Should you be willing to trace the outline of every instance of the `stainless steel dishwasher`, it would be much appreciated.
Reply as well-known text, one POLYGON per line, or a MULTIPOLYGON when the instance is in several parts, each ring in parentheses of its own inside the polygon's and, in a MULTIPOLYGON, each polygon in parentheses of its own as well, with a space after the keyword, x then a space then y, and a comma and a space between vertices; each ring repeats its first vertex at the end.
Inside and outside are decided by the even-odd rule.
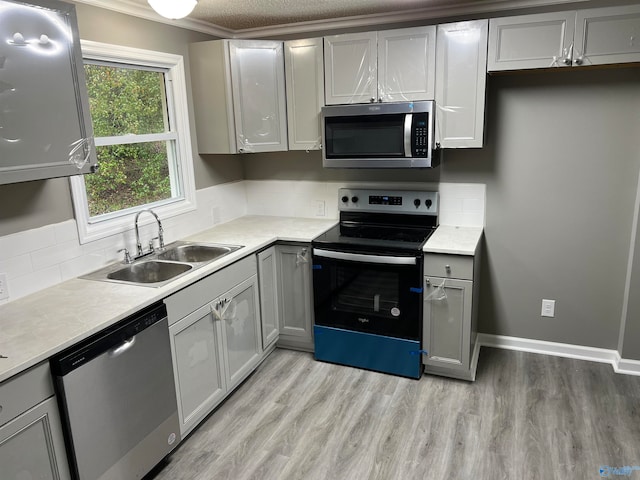
POLYGON ((125 480, 142 478, 178 444, 180 438, 167 317, 165 305, 160 303, 149 307, 76 345, 52 358, 51 363, 65 426, 65 435, 73 477, 80 480, 125 480))

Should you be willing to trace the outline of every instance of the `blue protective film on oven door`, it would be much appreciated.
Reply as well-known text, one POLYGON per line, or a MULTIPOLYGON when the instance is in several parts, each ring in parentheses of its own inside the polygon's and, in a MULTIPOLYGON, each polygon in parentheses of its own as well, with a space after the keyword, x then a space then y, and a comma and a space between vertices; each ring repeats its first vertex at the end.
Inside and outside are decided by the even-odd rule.
POLYGON ((407 377, 417 379, 421 376, 421 356, 415 353, 421 350, 419 341, 396 338, 335 328, 315 325, 314 329, 315 359, 328 362, 351 366, 407 377))

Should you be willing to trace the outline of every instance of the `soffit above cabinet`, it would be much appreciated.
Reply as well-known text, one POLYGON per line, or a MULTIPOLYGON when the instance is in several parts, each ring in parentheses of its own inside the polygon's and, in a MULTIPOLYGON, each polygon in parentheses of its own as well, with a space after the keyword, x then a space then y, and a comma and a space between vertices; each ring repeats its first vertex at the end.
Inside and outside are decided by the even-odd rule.
POLYGON ((132 15, 207 33, 225 38, 256 38, 274 35, 294 34, 389 24, 398 24, 423 20, 449 18, 459 16, 477 17, 498 14, 505 12, 512 15, 524 10, 556 8, 560 6, 565 9, 631 4, 636 0, 417 0, 325 0, 321 1, 305 0, 199 0, 194 10, 187 18, 179 20, 168 20, 161 17, 148 6, 147 0, 75 0, 76 3, 84 3, 132 15))

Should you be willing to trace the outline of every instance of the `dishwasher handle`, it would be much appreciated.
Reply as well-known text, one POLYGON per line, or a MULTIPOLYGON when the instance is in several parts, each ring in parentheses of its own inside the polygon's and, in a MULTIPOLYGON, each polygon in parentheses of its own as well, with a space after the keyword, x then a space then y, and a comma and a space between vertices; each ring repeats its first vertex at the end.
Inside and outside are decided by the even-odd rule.
POLYGON ((136 336, 126 339, 123 343, 116 347, 109 350, 108 353, 109 358, 114 358, 119 356, 123 354, 134 346, 136 341, 136 336))

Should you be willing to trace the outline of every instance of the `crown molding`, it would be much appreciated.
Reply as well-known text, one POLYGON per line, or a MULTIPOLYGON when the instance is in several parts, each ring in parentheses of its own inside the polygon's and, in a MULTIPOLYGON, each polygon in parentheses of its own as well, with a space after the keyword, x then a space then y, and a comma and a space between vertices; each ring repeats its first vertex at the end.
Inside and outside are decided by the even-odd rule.
POLYGON ((566 4, 588 3, 593 0, 490 0, 479 3, 475 1, 469 1, 455 5, 437 5, 430 7, 386 13, 345 17, 337 19, 316 20, 280 25, 235 30, 226 28, 207 22, 187 17, 179 20, 171 20, 163 18, 150 8, 125 0, 72 0, 76 3, 86 4, 153 21, 212 35, 221 38, 254 38, 301 34, 322 31, 338 30, 379 25, 404 23, 465 15, 484 14, 526 9, 550 7, 566 4))
POLYGON ((392 13, 385 13, 346 17, 336 19, 318 20, 257 28, 234 30, 234 38, 248 38, 271 37, 282 35, 291 35, 321 31, 338 30, 388 24, 396 24, 426 20, 430 20, 467 15, 473 15, 536 8, 550 7, 566 4, 587 3, 592 0, 490 0, 480 4, 471 1, 456 5, 441 5, 410 10, 403 10, 392 13))

